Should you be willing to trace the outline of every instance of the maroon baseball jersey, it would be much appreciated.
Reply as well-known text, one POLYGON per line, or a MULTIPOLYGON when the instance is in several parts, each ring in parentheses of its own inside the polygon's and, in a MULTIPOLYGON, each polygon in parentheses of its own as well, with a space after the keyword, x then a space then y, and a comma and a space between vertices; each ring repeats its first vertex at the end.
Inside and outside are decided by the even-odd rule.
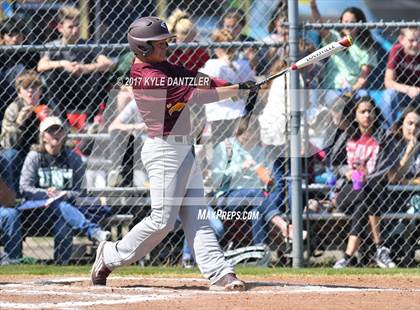
POLYGON ((230 85, 225 81, 201 75, 194 71, 189 70, 179 65, 175 65, 166 61, 159 63, 133 63, 130 73, 134 96, 140 112, 148 129, 148 133, 149 137, 173 135, 189 135, 191 130, 190 115, 188 104, 192 103, 201 104, 219 101, 215 87, 230 85))

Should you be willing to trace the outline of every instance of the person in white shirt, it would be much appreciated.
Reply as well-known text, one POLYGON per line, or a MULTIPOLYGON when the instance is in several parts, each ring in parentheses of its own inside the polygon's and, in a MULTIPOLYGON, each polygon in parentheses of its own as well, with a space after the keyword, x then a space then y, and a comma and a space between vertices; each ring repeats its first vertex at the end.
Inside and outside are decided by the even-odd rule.
POLYGON ((135 101, 133 98, 118 115, 109 126, 108 131, 111 135, 111 141, 110 154, 113 164, 111 171, 109 172, 107 180, 108 186, 120 186, 126 176, 122 175, 123 167, 127 164, 124 160, 125 154, 128 152, 133 164, 129 171, 128 175, 133 174, 133 186, 139 187, 143 187, 147 186, 147 175, 140 159, 141 148, 146 137, 147 129, 146 125, 139 111, 135 101))
MULTIPOLYGON (((246 114, 245 105, 245 101, 241 99, 234 100, 230 98, 205 105, 207 121, 211 124, 212 137, 211 140, 215 146, 226 138, 234 136, 239 119, 246 114)), ((215 50, 216 58, 209 59, 203 68, 198 71, 213 77, 221 78, 233 84, 255 80, 255 75, 247 59, 237 57, 234 49, 216 48, 215 50)), ((233 35, 227 30, 217 30, 212 36, 213 42, 229 42, 233 41, 233 35)))

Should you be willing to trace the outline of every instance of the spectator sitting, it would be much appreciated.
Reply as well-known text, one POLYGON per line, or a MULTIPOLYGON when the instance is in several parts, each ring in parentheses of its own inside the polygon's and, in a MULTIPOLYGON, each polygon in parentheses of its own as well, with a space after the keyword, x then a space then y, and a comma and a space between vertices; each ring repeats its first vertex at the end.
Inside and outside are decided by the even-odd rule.
MULTIPOLYGON (((81 231, 91 239, 100 242, 106 240, 110 237, 110 232, 102 230, 99 225, 88 220, 85 215, 74 206, 84 177, 84 168, 80 157, 64 147, 65 135, 63 124, 58 117, 47 117, 40 125, 39 144, 34 146, 32 151, 28 153, 23 166, 20 181, 20 189, 26 201, 22 208, 34 208, 45 206, 33 221, 43 226, 50 222, 54 236, 55 245, 54 256, 56 263, 67 264, 72 254, 73 229, 81 231)), ((82 208, 87 212, 99 213, 101 211, 95 205, 90 208, 82 208)))
POLYGON ((19 212, 14 207, 16 195, 13 189, 8 184, 7 176, 4 174, 6 167, 6 163, 0 156, 0 239, 4 247, 4 252, 0 260, 0 265, 2 265, 18 263, 22 255, 22 245, 21 226, 19 212))
MULTIPOLYGON (((167 27, 170 32, 176 34, 176 43, 185 43, 194 42, 197 35, 197 30, 190 18, 190 16, 187 12, 177 9, 176 9, 168 19, 167 27)), ((204 48, 195 48, 191 49, 175 49, 167 60, 175 64, 180 64, 191 70, 196 71, 205 65, 205 64, 210 57, 204 48)))
MULTIPOLYGON (((411 105, 405 109, 401 117, 390 129, 390 134, 389 141, 394 142, 390 148, 393 155, 388 155, 393 157, 394 161, 394 165, 389 174, 389 182, 392 184, 418 184, 420 180, 420 149, 419 145, 420 123, 420 109, 418 104, 416 105, 411 105)), ((394 206, 398 206, 399 210, 396 211, 401 211, 401 206, 407 206, 412 194, 406 192, 400 193, 391 193, 391 200, 394 206)))
MULTIPOLYGON (((194 42, 197 35, 197 30, 189 14, 185 11, 176 9, 168 19, 168 30, 172 33, 176 34, 176 43, 185 43, 194 42)), ((168 60, 173 63, 185 66, 189 70, 197 71, 204 66, 209 59, 210 58, 207 52, 204 48, 192 48, 190 49, 175 49, 171 54, 168 60)), ((191 118, 193 130, 191 134, 197 142, 196 144, 201 143, 201 135, 206 123, 205 112, 205 105, 191 105, 191 118)), ((201 154, 197 154, 199 158, 201 154)))
MULTIPOLYGON (((345 148, 346 138, 343 134, 353 121, 349 119, 352 117, 351 113, 355 104, 350 94, 346 94, 337 98, 336 100, 327 111, 327 114, 324 118, 320 119, 320 113, 314 121, 315 125, 322 124, 315 130, 315 135, 319 134, 321 139, 320 147, 326 152, 325 160, 327 171, 317 179, 323 181, 318 183, 327 184, 334 187, 336 180, 336 176, 342 168, 347 169, 346 162, 346 150, 345 148), (333 153, 335 157, 332 158, 333 153)), ((335 194, 333 191, 329 197, 335 207, 335 194)))
POLYGON ((0 144, 3 149, 2 156, 8 161, 7 168, 10 179, 14 180, 14 190, 18 191, 18 180, 25 156, 29 151, 32 144, 36 143, 40 120, 44 118, 52 112, 46 105, 41 104, 40 100, 42 93, 42 83, 38 75, 34 71, 25 72, 18 76, 15 82, 16 90, 18 94, 16 99, 7 107, 2 124, 0 139, 0 144))
MULTIPOLYGON (((112 60, 104 55, 82 50, 58 50, 56 51, 50 51, 43 54, 38 64, 38 71, 44 73, 48 86, 47 90, 49 98, 58 108, 63 117, 68 117, 71 123, 75 117, 71 114, 87 113, 89 117, 93 117, 99 107, 100 103, 105 100, 106 93, 104 87, 104 73, 110 70, 113 66, 112 60)), ((59 16, 58 30, 62 35, 60 39, 51 42, 46 46, 57 47, 66 46, 70 44, 84 44, 87 42, 79 38, 79 18, 80 14, 78 9, 66 6, 60 9, 59 16)))
MULTIPOLYGON (((271 223, 278 227, 285 238, 292 238, 292 226, 287 224, 280 215, 279 207, 284 206, 284 201, 283 188, 282 184, 276 184, 266 198, 264 187, 271 186, 272 181, 270 177, 264 161, 265 157, 265 153, 259 141, 258 130, 248 127, 250 121, 248 117, 241 120, 241 121, 235 137, 229 138, 215 146, 212 162, 213 182, 217 190, 216 197, 226 197, 227 204, 217 206, 232 211, 237 211, 237 199, 244 198, 259 198, 263 201, 253 207, 253 211, 259 213, 258 219, 253 220, 252 224, 253 240, 253 245, 266 243, 267 235, 267 224, 271 223)), ((303 232, 305 238, 307 232, 303 232)))
MULTIPOLYGON (((418 102, 417 105, 411 105, 406 108, 397 122, 391 127, 388 139, 390 146, 389 156, 394 159, 394 165, 388 174, 389 182, 396 185, 407 184, 420 184, 420 145, 419 141, 420 127, 420 106, 418 102)), ((393 251, 397 257, 402 257, 401 264, 412 264, 406 258, 412 258, 414 262, 415 252, 415 247, 411 248, 406 247, 407 237, 407 233, 401 233, 411 227, 415 229, 415 224, 403 222, 396 219, 387 222, 387 232, 392 239, 393 251)), ((388 204, 391 212, 412 213, 419 209, 415 202, 419 197, 418 192, 398 191, 390 191, 389 200, 388 204)))
POLYGON ((328 195, 314 196, 318 199, 308 201, 309 209, 317 212, 321 211, 321 207, 320 203, 332 210, 336 205, 336 199, 337 191, 333 190, 340 187, 337 183, 337 176, 343 168, 345 172, 347 168, 346 161, 346 147, 345 149, 346 138, 343 134, 353 121, 349 119, 355 104, 350 94, 346 94, 337 98, 328 110, 324 106, 313 122, 316 128, 311 136, 311 127, 308 134, 313 138, 320 140, 318 146, 325 151, 325 155, 322 170, 315 171, 315 183, 324 184, 331 186, 332 190, 326 194, 328 195))
MULTIPOLYGON (((290 102, 286 99, 290 97, 290 73, 287 73, 282 76, 276 78, 263 86, 264 89, 268 89, 268 91, 260 92, 266 103, 259 117, 259 121, 260 125, 262 142, 266 145, 276 145, 278 146, 286 144, 286 136, 288 116, 290 109, 290 102)), ((299 76, 299 81, 302 89, 311 88, 315 79, 316 66, 308 66, 299 76), (306 81, 309 77, 310 81, 306 81)), ((289 52, 287 46, 283 50, 283 56, 276 59, 269 69, 268 74, 270 76, 288 67, 287 60, 289 52)), ((320 108, 316 99, 312 100, 312 95, 304 102, 305 107, 304 110, 306 115, 309 119, 313 118, 313 114, 317 113, 320 108)), ((303 40, 299 40, 299 52, 303 55, 305 55, 313 50, 313 46, 303 40)), ((310 95, 314 91, 311 89, 309 92, 310 95)))
POLYGON ((387 68, 385 74, 385 86, 388 90, 384 99, 384 113, 388 116, 387 120, 391 123, 396 120, 403 109, 408 106, 408 103, 420 95, 420 30, 417 28, 404 28, 401 29, 398 41, 392 48, 388 57, 387 64, 387 68))
POLYGON ((390 183, 397 184, 406 184, 411 182, 420 177, 420 149, 419 145, 420 123, 420 108, 418 104, 416 106, 412 105, 406 108, 399 120, 391 127, 390 132, 397 144, 392 148, 399 156, 395 163, 394 169, 390 172, 389 179, 390 183))
MULTIPOLYGON (((206 104, 205 106, 207 121, 211 123, 211 130, 212 134, 211 141, 215 145, 227 138, 233 136, 237 125, 237 121, 246 114, 244 100, 240 99, 232 100, 231 98, 217 102, 206 104)), ((237 58, 233 49, 216 48, 215 51, 217 58, 208 60, 205 65, 200 71, 212 77, 222 78, 230 83, 234 84, 256 79, 248 61, 243 58, 237 58)), ((221 30, 214 33, 212 37, 214 42, 229 42, 233 41, 233 36, 229 31, 221 30)))
MULTIPOLYGON (((255 41, 255 39, 242 33, 243 29, 245 28, 247 23, 245 14, 243 10, 236 8, 231 8, 222 16, 220 28, 229 32, 232 34, 232 41, 251 42, 255 41)), ((240 54, 238 58, 246 58, 254 69, 257 64, 258 59, 255 59, 255 52, 252 47, 248 47, 240 50, 240 54)))
MULTIPOLYGON (((340 32, 335 30, 321 29, 320 33, 322 40, 321 46, 324 46, 332 42, 337 41, 342 37, 346 35, 351 35, 354 41, 351 47, 344 52, 338 53, 330 57, 327 62, 323 88, 328 89, 333 89, 341 91, 352 91, 356 92, 366 88, 369 75, 378 62, 376 55, 376 43, 372 38, 369 29, 358 30, 361 28, 345 28, 340 32)), ((340 23, 347 23, 366 22, 366 18, 363 12, 359 8, 353 7, 349 7, 342 12, 340 19, 340 23)), ((316 0, 310 0, 312 16, 315 21, 321 21, 321 16, 316 4, 316 0)), ((338 91, 328 93, 330 96, 335 97, 338 91)), ((328 97, 327 101, 332 99, 328 97)))
MULTIPOLYGON (((342 168, 340 176, 344 178, 343 184, 339 190, 337 198, 337 209, 351 216, 351 229, 344 257, 335 263, 334 268, 343 268, 348 266, 352 257, 358 249, 361 243, 361 238, 365 228, 369 222, 376 249, 374 260, 380 268, 394 268, 395 264, 389 256, 390 251, 383 243, 381 238, 380 215, 384 210, 384 188, 387 181, 383 169, 393 166, 385 148, 387 141, 383 140, 384 135, 381 127, 383 122, 380 111, 370 97, 362 97, 354 106, 351 113, 351 124, 338 140, 345 141, 347 166, 342 168)), ((332 154, 332 159, 339 158, 336 154, 332 154)), ((340 153, 343 150, 337 149, 340 153)))
POLYGON ((139 111, 135 100, 132 100, 114 120, 108 128, 111 136, 109 147, 109 156, 112 162, 112 167, 109 173, 107 182, 108 186, 121 186, 125 183, 124 179, 128 179, 129 174, 133 176, 133 186, 139 187, 143 187, 147 186, 147 176, 140 157, 141 151, 147 132, 147 128, 139 111))
MULTIPOLYGON (((39 54, 32 52, 28 52, 24 51, 20 52, 12 51, 14 52, 0 52, 0 61, 1 65, 0 72, 0 120, 3 120, 3 114, 6 108, 16 96, 16 91, 14 86, 16 78, 24 71, 36 68, 39 58, 39 54)), ((5 20, 0 26, 0 44, 9 46, 16 45, 20 45, 25 43, 26 35, 25 36, 26 28, 25 23, 15 17, 12 17, 5 20)))
MULTIPOLYGON (((289 88, 290 74, 288 73, 284 75, 276 78, 268 83, 264 87, 269 89, 267 93, 266 103, 259 117, 259 122, 261 130, 261 136, 262 142, 266 145, 274 145, 278 146, 286 144, 286 137, 288 117, 290 109, 290 104, 287 98, 290 98, 290 90, 289 88)), ((278 59, 272 66, 270 69, 270 75, 275 73, 287 67, 287 62, 283 59, 278 59)), ((303 80, 300 75, 300 82, 303 87, 303 80)))
POLYGON ((286 55, 286 45, 289 39, 289 31, 288 27, 283 24, 287 21, 287 12, 284 12, 283 8, 283 4, 281 1, 279 4, 279 8, 273 12, 268 27, 268 31, 270 35, 264 38, 263 41, 270 44, 275 43, 282 43, 285 45, 280 47, 261 48, 257 55, 259 60, 256 69, 257 73, 266 73, 273 63, 273 60, 279 59, 283 59, 286 55))

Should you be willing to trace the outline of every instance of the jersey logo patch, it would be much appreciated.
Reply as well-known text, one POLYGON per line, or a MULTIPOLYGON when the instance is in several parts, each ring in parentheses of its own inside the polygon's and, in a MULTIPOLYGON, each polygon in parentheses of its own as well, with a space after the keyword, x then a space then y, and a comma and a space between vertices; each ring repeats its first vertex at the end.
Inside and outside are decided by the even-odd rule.
POLYGON ((183 110, 184 109, 186 104, 182 102, 178 102, 174 104, 167 104, 168 114, 171 115, 175 112, 179 112, 183 110))

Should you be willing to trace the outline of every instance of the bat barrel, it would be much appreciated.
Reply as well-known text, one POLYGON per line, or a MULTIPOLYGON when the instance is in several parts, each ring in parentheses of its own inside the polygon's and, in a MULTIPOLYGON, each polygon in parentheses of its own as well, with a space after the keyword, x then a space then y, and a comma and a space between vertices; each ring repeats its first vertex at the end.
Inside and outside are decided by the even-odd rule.
POLYGON ((351 46, 353 42, 351 36, 347 36, 337 41, 329 44, 319 49, 307 56, 301 59, 295 63, 291 65, 291 70, 297 70, 304 67, 321 60, 334 54, 347 48, 351 46))

